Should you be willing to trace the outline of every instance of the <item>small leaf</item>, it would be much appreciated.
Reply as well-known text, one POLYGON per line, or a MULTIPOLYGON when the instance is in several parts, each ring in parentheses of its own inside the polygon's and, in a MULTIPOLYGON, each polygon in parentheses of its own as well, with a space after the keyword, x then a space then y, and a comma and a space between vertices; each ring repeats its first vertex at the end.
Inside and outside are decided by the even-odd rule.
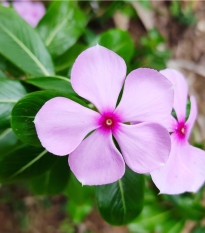
POLYGON ((27 95, 16 103, 12 111, 11 124, 13 130, 17 137, 25 143, 35 146, 40 146, 41 148, 41 144, 37 136, 37 135, 34 123, 34 119, 37 113, 44 104, 44 103, 53 98, 56 97, 60 96, 67 97, 83 105, 85 105, 85 103, 80 99, 74 95, 71 94, 69 95, 54 91, 38 91, 27 95))
POLYGON ((50 77, 42 77, 32 78, 25 80, 26 82, 43 89, 48 90, 52 90, 61 92, 67 94, 75 94, 74 90, 72 88, 71 84, 70 79, 64 77, 58 76, 52 76, 50 77))
POLYGON ((83 32, 85 28, 86 22, 87 20, 83 12, 77 7, 75 2, 70 1, 66 1, 62 2, 54 1, 50 6, 47 12, 42 19, 39 24, 37 28, 40 34, 44 40, 47 47, 51 54, 55 57, 60 55, 63 53, 75 43, 79 37, 83 32))
POLYGON ((3 128, 10 127, 10 117, 11 111, 15 103, 21 98, 25 95, 26 95, 26 91, 24 87, 19 81, 15 80, 4 79, 0 79, 0 128, 3 128))
POLYGON ((11 150, 18 145, 18 139, 13 132, 11 128, 6 128, 8 129, 1 130, 0 133, 0 156, 1 156, 6 153, 7 153, 11 150))
POLYGON ((50 169, 46 172, 39 176, 35 177, 29 181, 29 185, 30 185, 32 191, 36 194, 40 195, 44 194, 51 195, 57 194, 63 192, 68 182, 70 172, 68 164, 68 160, 67 156, 63 157, 57 157, 55 162, 50 169))
POLYGON ((112 50, 122 57, 126 62, 127 63, 129 63, 132 58, 134 54, 134 43, 129 33, 128 32, 117 29, 112 29, 110 30, 105 32, 101 34, 99 40, 99 44, 106 47, 107 48, 112 50))
POLYGON ((78 56, 82 51, 86 49, 86 46, 83 44, 77 43, 74 45, 68 50, 63 54, 55 59, 55 68, 56 72, 60 72, 66 70, 72 66, 78 56))
POLYGON ((129 223, 139 215, 141 211, 143 206, 144 192, 144 180, 143 175, 138 174, 132 171, 127 167, 125 175, 118 181, 111 184, 96 186, 96 194, 97 204, 100 212, 103 218, 109 223, 115 225, 121 225, 129 223))
POLYGON ((9 182, 13 181, 17 179, 28 178, 34 176, 36 176, 46 171, 55 162, 56 158, 56 156, 52 155, 42 148, 36 148, 22 144, 11 150, 7 153, 1 154, 0 159, 0 181, 3 182, 9 182))
POLYGON ((36 31, 19 16, 13 9, 1 6, 0 7, 0 53, 18 67, 25 72, 29 74, 38 76, 41 75, 48 76, 54 74, 53 64, 52 63, 51 58, 39 36, 36 31))

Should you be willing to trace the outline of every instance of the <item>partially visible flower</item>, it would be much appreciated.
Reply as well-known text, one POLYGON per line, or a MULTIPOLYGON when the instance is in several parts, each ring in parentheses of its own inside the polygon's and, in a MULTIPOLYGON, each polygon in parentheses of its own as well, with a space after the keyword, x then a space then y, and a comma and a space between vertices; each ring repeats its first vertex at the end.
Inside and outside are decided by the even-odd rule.
POLYGON ((168 194, 178 194, 186 192, 197 192, 204 183, 205 179, 205 151, 197 148, 190 145, 188 141, 195 121, 197 116, 197 106, 194 97, 190 97, 191 107, 189 117, 186 122, 186 109, 188 93, 188 87, 185 79, 183 75, 179 72, 175 70, 171 69, 165 69, 160 72, 166 77, 173 83, 174 93, 174 109, 177 116, 177 120, 173 117, 170 118, 169 130, 172 134, 171 135, 172 147, 169 159, 165 166, 151 173, 152 178, 155 184, 161 192, 159 193, 168 194))
POLYGON ((9 7, 9 3, 5 1, 3 1, 2 4, 3 6, 8 7, 9 7))
POLYGON ((140 173, 148 173, 164 165, 168 158, 171 146, 169 133, 162 125, 167 125, 167 119, 171 113, 173 102, 173 91, 171 88, 171 84, 163 75, 156 71, 151 69, 137 69, 131 72, 125 81, 126 73, 126 65, 123 59, 112 51, 98 45, 86 50, 79 55, 74 64, 71 73, 71 84, 76 93, 82 97, 88 100, 97 108, 99 112, 94 111, 83 106, 69 99, 61 97, 54 98, 46 102, 39 111, 36 116, 34 121, 38 136, 43 146, 50 152, 56 155, 65 155, 70 154, 68 160, 71 169, 77 178, 82 184, 89 185, 100 185, 114 182, 122 177, 125 171, 125 163, 134 171, 140 173), (124 83, 124 89, 122 99, 116 108, 118 98, 124 83), (113 140, 113 135, 116 140, 120 148, 121 154, 116 147, 113 140), (122 124, 128 122, 139 122, 136 124, 122 124), (87 137, 86 137, 92 130, 96 130, 87 137))
MULTIPOLYGON (((45 9, 44 5, 40 2, 36 2, 26 1, 18 0, 20 1, 14 1, 13 4, 14 9, 16 10, 19 15, 33 27, 37 27, 36 26, 45 13, 45 9)), ((2 5, 7 6, 9 6, 9 3, 5 1, 5 2, 2 3, 2 5)))

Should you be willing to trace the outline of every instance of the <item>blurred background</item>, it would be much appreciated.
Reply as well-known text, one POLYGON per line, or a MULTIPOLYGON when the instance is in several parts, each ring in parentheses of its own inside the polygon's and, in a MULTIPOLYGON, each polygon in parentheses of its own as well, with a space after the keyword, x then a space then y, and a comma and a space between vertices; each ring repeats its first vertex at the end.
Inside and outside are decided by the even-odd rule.
MULTIPOLYGON (((192 143, 196 146, 205 149, 205 1, 194 0, 190 1, 156 1, 152 0, 136 1, 123 1, 75 1, 70 6, 71 10, 79 9, 79 14, 74 17, 68 17, 67 22, 70 26, 70 44, 64 53, 54 59, 56 72, 61 75, 69 76, 71 67, 78 54, 86 48, 98 43, 116 52, 126 60, 128 71, 140 67, 147 67, 159 70, 169 67, 180 70, 187 78, 189 86, 189 93, 197 98, 199 111, 199 115, 192 134, 192 143)), ((97 210, 94 198, 93 189, 88 187, 83 187, 72 177, 73 181, 65 189, 64 194, 56 195, 34 195, 31 188, 23 183, 4 185, 0 186, 0 233, 190 233, 205 233, 205 191, 203 187, 197 194, 186 194, 174 196, 158 195, 158 191, 149 177, 146 177, 144 208, 141 214, 130 225, 119 227, 111 226, 104 221, 97 210)), ((26 10, 14 4, 14 8, 28 22, 30 16, 26 16, 26 10)), ((42 1, 46 11, 51 3, 50 1, 42 1)), ((1 68, 5 73, 8 63, 1 63, 1 68)), ((3 5, 8 5, 12 2, 2 2, 3 5)), ((18 75, 18 70, 14 69, 14 73, 18 75)))

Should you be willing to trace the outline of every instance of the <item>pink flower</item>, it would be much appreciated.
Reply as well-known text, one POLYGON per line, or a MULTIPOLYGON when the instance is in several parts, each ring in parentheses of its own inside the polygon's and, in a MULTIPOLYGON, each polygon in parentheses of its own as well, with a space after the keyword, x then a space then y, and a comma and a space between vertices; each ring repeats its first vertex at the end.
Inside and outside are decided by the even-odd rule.
POLYGON ((159 193, 170 194, 178 194, 186 192, 196 192, 203 184, 205 180, 205 151, 197 148, 190 145, 188 141, 197 115, 197 106, 194 97, 190 97, 191 104, 191 108, 189 117, 186 122, 186 108, 188 91, 188 87, 185 79, 183 75, 179 72, 175 70, 169 69, 165 69, 160 72, 166 77, 173 83, 174 91, 174 109, 177 116, 177 120, 173 117, 171 117, 169 127, 169 131, 172 132, 171 136, 172 146, 170 156, 165 166, 151 173, 152 178, 155 184, 161 192, 159 193))
MULTIPOLYGON (((45 9, 44 5, 40 2, 35 2, 19 0, 20 1, 14 1, 13 4, 14 9, 16 10, 19 15, 33 27, 37 27, 36 26, 45 13, 45 9)), ((2 4, 5 6, 9 6, 8 2, 3 2, 2 4)))
POLYGON ((88 100, 97 108, 99 112, 94 111, 83 106, 69 99, 61 97, 54 98, 46 102, 37 114, 34 121, 38 136, 43 146, 50 152, 56 155, 65 155, 70 154, 68 160, 70 168, 80 182, 86 185, 100 185, 114 182, 122 177, 125 171, 125 163, 134 171, 140 173, 148 173, 165 164, 169 156, 171 143, 169 133, 162 125, 167 125, 167 120, 171 112, 173 101, 173 91, 171 88, 171 84, 163 75, 156 71, 151 69, 137 69, 131 72, 125 82, 126 72, 126 65, 123 59, 113 52, 101 46, 97 45, 86 50, 79 55, 74 64, 71 73, 71 84, 76 93, 82 97, 88 100), (115 106, 124 83, 124 90, 121 101, 117 107, 115 106), (114 137, 120 147, 121 153, 116 147, 112 137, 114 137), (139 122, 136 124, 122 124, 128 122, 139 122), (92 130, 96 130, 87 137, 86 137, 92 130))

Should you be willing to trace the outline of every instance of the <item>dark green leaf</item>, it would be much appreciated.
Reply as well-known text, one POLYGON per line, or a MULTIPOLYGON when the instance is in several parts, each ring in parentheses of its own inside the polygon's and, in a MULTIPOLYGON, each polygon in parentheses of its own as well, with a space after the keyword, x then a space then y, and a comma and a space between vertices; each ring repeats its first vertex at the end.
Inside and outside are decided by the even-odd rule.
POLYGON ((15 104, 15 105, 12 111, 11 124, 12 128, 14 132, 17 136, 20 139, 25 143, 35 146, 41 146, 41 144, 37 136, 35 128, 34 121, 35 116, 40 109, 49 99, 60 96, 67 97, 81 104, 85 104, 84 102, 74 95, 70 94, 71 95, 64 94, 60 92, 52 91, 39 91, 27 95, 15 104))
POLYGON ((5 152, 6 153, 0 155, 0 181, 3 182, 10 182, 17 179, 23 178, 27 178, 38 175, 46 171, 55 162, 56 158, 57 157, 49 153, 45 150, 41 148, 35 148, 31 146, 24 145, 20 145, 15 148, 7 153, 5 152))
POLYGON ((54 73, 52 62, 50 56, 36 31, 19 16, 13 9, 0 6, 0 53, 7 58, 14 64, 26 73, 37 76, 42 75, 46 76, 55 74, 54 73))
POLYGON ((11 111, 15 103, 21 98, 25 95, 26 95, 26 91, 22 84, 19 81, 15 80, 4 79, 0 79, 0 128, 10 127, 10 117, 11 111))
POLYGON ((13 132, 11 128, 6 128, 8 129, 1 130, 0 133, 0 157, 4 154, 9 152, 11 150, 18 145, 18 138, 16 136, 13 132))
POLYGON ((57 157, 57 158, 51 169, 39 176, 35 177, 29 181, 30 186, 34 193, 39 195, 44 194, 52 195, 53 194, 57 194, 63 191, 66 187, 68 181, 69 175, 69 171, 68 160, 67 156, 63 157, 57 157))
POLYGON ((86 49, 86 46, 83 44, 77 43, 73 46, 63 54, 55 60, 55 68, 56 72, 59 72, 67 69, 71 67, 78 56, 82 51, 86 49))
POLYGON ((143 206, 144 192, 144 179, 143 175, 138 174, 134 172, 127 168, 125 174, 122 179, 118 181, 111 184, 103 185, 96 187, 96 197, 99 210, 102 216, 105 220, 111 224, 116 225, 121 225, 129 223, 139 215, 141 211, 143 206))
POLYGON ((76 42, 79 37, 83 32, 85 28, 86 22, 86 18, 83 12, 77 7, 75 2, 70 1, 66 1, 62 2, 54 1, 51 5, 47 12, 43 18, 40 22, 37 28, 39 32, 44 40, 47 47, 50 52, 54 57, 62 54, 76 42))
POLYGON ((25 81, 36 86, 43 89, 48 90, 52 90, 61 92, 69 94, 75 94, 75 93, 71 86, 70 79, 64 77, 58 76, 54 76, 50 77, 46 77, 30 78, 25 81))
POLYGON ((127 63, 129 63, 132 58, 134 54, 134 44, 132 39, 129 33, 128 32, 117 29, 112 29, 110 30, 105 32, 100 35, 99 44, 106 47, 107 48, 112 50, 122 57, 126 62, 127 63))

